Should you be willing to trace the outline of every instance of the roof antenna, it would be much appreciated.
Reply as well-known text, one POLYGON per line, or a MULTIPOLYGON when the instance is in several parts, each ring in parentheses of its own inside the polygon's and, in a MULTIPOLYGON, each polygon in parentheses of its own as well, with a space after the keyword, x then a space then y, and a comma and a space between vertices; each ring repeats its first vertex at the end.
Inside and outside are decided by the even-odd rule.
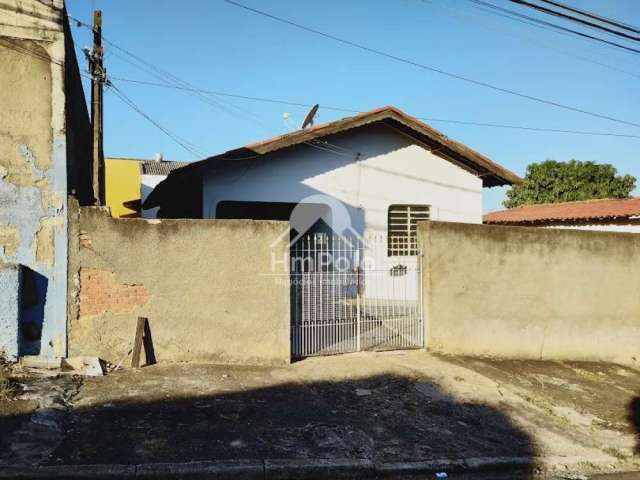
POLYGON ((319 108, 319 104, 315 104, 309 111, 305 117, 300 129, 304 129, 310 126, 313 126, 315 116, 319 108))

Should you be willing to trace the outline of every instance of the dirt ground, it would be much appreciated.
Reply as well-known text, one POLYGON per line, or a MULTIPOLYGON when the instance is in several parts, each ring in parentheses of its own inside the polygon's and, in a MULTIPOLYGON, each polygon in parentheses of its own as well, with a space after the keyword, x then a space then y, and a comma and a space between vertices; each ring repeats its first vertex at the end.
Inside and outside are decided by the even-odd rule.
MULTIPOLYGON (((124 370, 102 377, 86 378, 70 400, 64 417, 56 420, 61 423, 59 440, 43 448, 40 464, 75 464, 176 462, 240 458, 360 458, 384 462, 493 457, 545 458, 549 461, 582 465, 586 460, 609 469, 629 468, 638 458, 638 425, 634 425, 634 408, 640 396, 640 371, 612 364, 511 361, 435 356, 418 351, 406 352, 367 353, 309 359, 283 368, 255 368, 189 364, 157 365, 137 370, 124 370)), ((11 442, 11 432, 0 430, 0 442, 11 442)), ((23 421, 29 416, 16 415, 23 421)))
POLYGON ((18 398, 22 391, 19 381, 21 379, 16 379, 10 364, 6 363, 0 358, 0 433, 0 450, 7 448, 3 443, 3 439, 9 438, 17 431, 21 429, 38 407, 38 402, 34 400, 20 399, 18 398))
POLYGON ((65 433, 65 421, 69 416, 69 400, 76 394, 80 379, 69 375, 62 375, 50 371, 36 372, 23 368, 19 365, 3 363, 0 367, 2 368, 2 378, 9 379, 11 387, 8 394, 0 395, 0 467, 18 465, 39 465, 46 461, 50 452, 62 441, 65 433))

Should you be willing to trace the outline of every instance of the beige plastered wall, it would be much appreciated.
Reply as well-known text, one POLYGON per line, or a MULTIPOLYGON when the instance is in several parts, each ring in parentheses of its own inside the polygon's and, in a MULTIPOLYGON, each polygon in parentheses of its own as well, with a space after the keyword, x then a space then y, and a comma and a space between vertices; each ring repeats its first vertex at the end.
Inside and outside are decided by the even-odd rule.
POLYGON ((637 234, 478 225, 426 221, 419 226, 419 236, 424 250, 423 265, 423 298, 426 321, 427 348, 432 351, 456 354, 535 359, 601 360, 634 363, 640 358, 640 238, 637 234))
POLYGON ((288 222, 229 220, 156 220, 111 218, 104 208, 72 206, 70 221, 70 267, 73 279, 70 283, 70 355, 95 355, 111 362, 128 364, 138 316, 148 317, 156 356, 159 362, 200 361, 237 364, 268 365, 287 364, 290 360, 290 314, 288 268, 288 234, 283 241, 278 241, 288 229, 288 222))

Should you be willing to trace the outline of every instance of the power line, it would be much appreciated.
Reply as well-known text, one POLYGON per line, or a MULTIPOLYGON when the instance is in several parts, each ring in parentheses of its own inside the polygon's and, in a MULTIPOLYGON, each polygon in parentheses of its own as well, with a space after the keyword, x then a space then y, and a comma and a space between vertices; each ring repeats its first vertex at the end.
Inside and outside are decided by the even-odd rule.
POLYGON ((567 14, 545 7, 528 2, 524 0, 510 0, 511 2, 554 16, 583 25, 611 34, 627 39, 635 41, 640 41, 640 37, 623 32, 607 27, 567 14))
POLYGON ((539 0, 545 3, 553 5, 574 13, 578 13, 579 14, 617 27, 623 29, 637 33, 640 33, 640 27, 636 27, 625 23, 602 16, 586 10, 582 10, 562 3, 558 1, 550 0, 539 0))
POLYGON ((239 3, 232 0, 222 0, 226 3, 271 19, 323 37, 328 38, 337 42, 391 59, 406 64, 437 73, 452 78, 496 91, 552 106, 566 110, 584 114, 590 116, 636 127, 640 127, 640 124, 593 112, 563 104, 498 86, 450 72, 376 49, 330 34, 303 25, 239 3))
MULTIPOLYGON (((133 62, 126 57, 115 52, 117 57, 151 75, 163 81, 179 86, 188 88, 194 86, 189 83, 180 79, 172 74, 159 68, 110 41, 105 39, 109 45, 125 53, 130 57, 143 64, 141 65, 133 62), (143 65, 150 66, 147 68, 143 65)), ((195 90, 191 90, 192 96, 215 108, 219 109, 232 116, 237 116, 228 107, 232 107, 242 111, 239 107, 229 104, 225 105, 207 97, 198 94, 195 90)))
MULTIPOLYGON (((554 28, 538 23, 537 19, 516 12, 483 2, 489 8, 483 7, 483 3, 478 3, 473 0, 466 0, 471 3, 473 8, 492 15, 507 19, 533 27, 539 29, 573 38, 576 36, 569 31, 565 31, 559 26, 554 26, 559 28, 554 28), (497 11, 497 9, 501 9, 505 13, 501 13, 501 11, 497 11), (529 17, 532 20, 528 20, 529 17)), ((617 48, 610 45, 598 43, 598 45, 604 46, 611 49, 617 48)))
MULTIPOLYGON (((168 81, 170 87, 186 91, 189 93, 211 105, 217 106, 224 109, 224 107, 208 97, 199 94, 202 92, 189 83, 158 67, 126 49, 107 39, 103 35, 103 38, 108 44, 139 62, 139 64, 132 62, 125 57, 115 54, 132 65, 161 80, 168 81), (148 66, 148 68, 140 66, 140 64, 148 66)), ((203 152, 197 152, 188 146, 198 148, 196 145, 181 138, 164 127, 140 109, 135 103, 113 84, 110 81, 108 85, 114 89, 113 93, 129 106, 186 150, 197 156, 201 156, 203 152)), ((316 142, 308 141, 304 143, 310 147, 340 155, 346 156, 344 152, 337 151, 338 146, 325 142, 326 146, 317 145, 316 142)), ((81 26, 93 28, 86 23, 69 16, 81 26)), ((257 158, 257 155, 244 158, 243 159, 257 158)), ((242 111, 239 107, 232 105, 234 107, 242 111)), ((110 77, 110 79, 118 79, 115 77, 110 77)), ((259 118, 260 123, 264 125, 259 118)))
POLYGON ((163 126, 147 114, 141 109, 123 92, 119 88, 109 81, 106 85, 117 97, 140 115, 170 138, 184 149, 198 158, 205 156, 204 151, 194 144, 183 139, 163 126))
MULTIPOLYGON (((426 121, 476 126, 544 132, 596 136, 606 136, 626 138, 640 138, 640 135, 625 134, 621 134, 610 132, 603 132, 585 131, 566 129, 553 129, 540 127, 524 126, 495 123, 487 123, 450 119, 446 119, 418 116, 416 118, 426 121)), ((223 96, 245 100, 275 104, 279 104, 303 108, 310 108, 314 104, 271 98, 242 95, 213 90, 199 89, 195 89, 200 93, 212 95, 223 96)), ((112 79, 124 82, 180 90, 194 90, 173 85, 128 78, 116 77, 111 77, 112 79)), ((323 104, 321 109, 326 110, 348 113, 364 113, 362 110, 332 106, 328 106, 323 104)))
MULTIPOLYGON (((162 81, 188 88, 194 86, 188 82, 178 77, 172 73, 157 66, 136 54, 112 41, 103 35, 103 38, 106 43, 124 55, 120 55, 116 52, 114 52, 119 58, 152 76, 162 81)), ((253 122, 257 122, 262 127, 269 130, 264 121, 251 112, 241 108, 227 101, 226 105, 207 97, 200 95, 195 89, 189 94, 213 107, 217 108, 230 115, 236 117, 240 116, 253 122), (238 110, 234 113, 231 109, 238 110)), ((93 27, 85 22, 69 15, 68 16, 71 20, 75 21, 77 25, 91 29, 93 27)))
POLYGON ((640 50, 621 44, 576 30, 575 30, 527 15, 508 9, 480 0, 468 0, 468 1, 485 6, 491 9, 506 13, 508 15, 513 17, 513 16, 533 22, 537 24, 542 25, 561 32, 568 33, 613 47, 619 48, 632 53, 640 53, 640 50))
MULTIPOLYGON (((202 93, 228 97, 246 100, 252 100, 286 105, 300 107, 311 108, 312 104, 276 99, 235 94, 220 91, 200 89, 198 88, 189 88, 172 85, 135 79, 131 79, 120 77, 111 77, 115 80, 146 85, 190 91, 197 91, 202 93)), ((359 113, 359 110, 346 109, 335 107, 331 107, 323 106, 323 109, 340 111, 350 113, 359 113)))
MULTIPOLYGON (((207 155, 194 144, 183 139, 160 124, 138 107, 134 102, 112 83, 108 85, 116 96, 129 106, 166 135, 183 148, 197 157, 206 157, 207 155)), ((327 146, 316 145, 312 140, 303 143, 315 149, 329 152, 338 155, 351 157, 351 156, 332 148, 336 146, 327 142, 327 146)), ((261 155, 257 155, 241 158, 233 158, 233 160, 243 160, 255 158, 261 155)), ((217 158, 221 160, 226 158, 217 158)))
MULTIPOLYGON (((601 132, 585 131, 566 129, 555 129, 536 127, 495 123, 488 123, 449 119, 444 119, 429 117, 416 117, 422 120, 436 122, 476 126, 495 128, 512 129, 528 131, 596 136, 607 136, 623 138, 640 138, 640 135, 622 134, 607 132, 601 132)), ((133 83, 155 86, 165 88, 171 88, 191 92, 235 98, 245 100, 257 101, 306 108, 313 106, 305 103, 270 98, 241 95, 218 91, 200 89, 193 86, 186 86, 176 85, 174 81, 168 84, 116 77, 109 77, 115 80, 133 83)), ((324 110, 329 110, 350 113, 361 113, 362 110, 322 105, 324 110)), ((118 49, 125 51, 131 56, 150 66, 155 70, 163 73, 165 72, 134 54, 126 50, 121 47, 117 46, 118 49)), ((88 25, 72 17, 71 18, 77 22, 86 26, 88 25)), ((160 79, 165 81, 168 77, 161 74, 160 79)), ((141 67, 145 71, 154 76, 153 72, 141 67)), ((176 76, 171 75, 168 79, 170 81, 176 76)), ((184 84, 189 85, 187 82, 179 81, 184 84)), ((135 64, 131 65, 140 66, 135 64)))
MULTIPOLYGON (((480 23, 488 29, 495 31, 500 30, 510 35, 542 48, 548 49, 560 54, 564 55, 589 63, 601 66, 610 70, 632 76, 636 78, 640 78, 640 73, 636 73, 616 67, 607 63, 601 62, 590 57, 580 55, 552 46, 547 43, 536 41, 526 35, 518 35, 508 29, 495 28, 495 25, 481 21, 480 23)), ((439 11, 453 17, 462 17, 470 18, 469 12, 463 12, 456 8, 446 5, 444 1, 435 3, 430 0, 420 0, 424 3, 433 6, 446 9, 448 12, 439 11)), ((541 26, 523 20, 522 23, 536 27, 541 26)), ((498 12, 493 12, 480 8, 478 10, 489 13, 496 14, 498 12)), ((522 21, 516 18, 510 17, 504 15, 499 15, 513 20, 522 21)), ((479 22, 476 15, 472 19, 475 25, 479 22)), ((544 28, 546 30, 553 30, 544 28)))

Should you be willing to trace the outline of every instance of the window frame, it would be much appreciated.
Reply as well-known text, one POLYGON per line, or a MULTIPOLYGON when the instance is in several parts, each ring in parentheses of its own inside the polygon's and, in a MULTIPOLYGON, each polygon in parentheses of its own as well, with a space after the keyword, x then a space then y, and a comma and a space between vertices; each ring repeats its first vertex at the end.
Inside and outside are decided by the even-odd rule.
POLYGON ((431 205, 423 204, 390 204, 387 210, 387 257, 402 256, 409 256, 416 255, 418 251, 417 246, 417 221, 429 221, 431 217, 431 205), (399 213, 404 209, 405 225, 403 226, 404 232, 398 230, 397 222, 399 213), (417 211, 414 215, 411 209, 412 208, 417 211), (404 241, 398 241, 398 239, 404 239, 404 241))

